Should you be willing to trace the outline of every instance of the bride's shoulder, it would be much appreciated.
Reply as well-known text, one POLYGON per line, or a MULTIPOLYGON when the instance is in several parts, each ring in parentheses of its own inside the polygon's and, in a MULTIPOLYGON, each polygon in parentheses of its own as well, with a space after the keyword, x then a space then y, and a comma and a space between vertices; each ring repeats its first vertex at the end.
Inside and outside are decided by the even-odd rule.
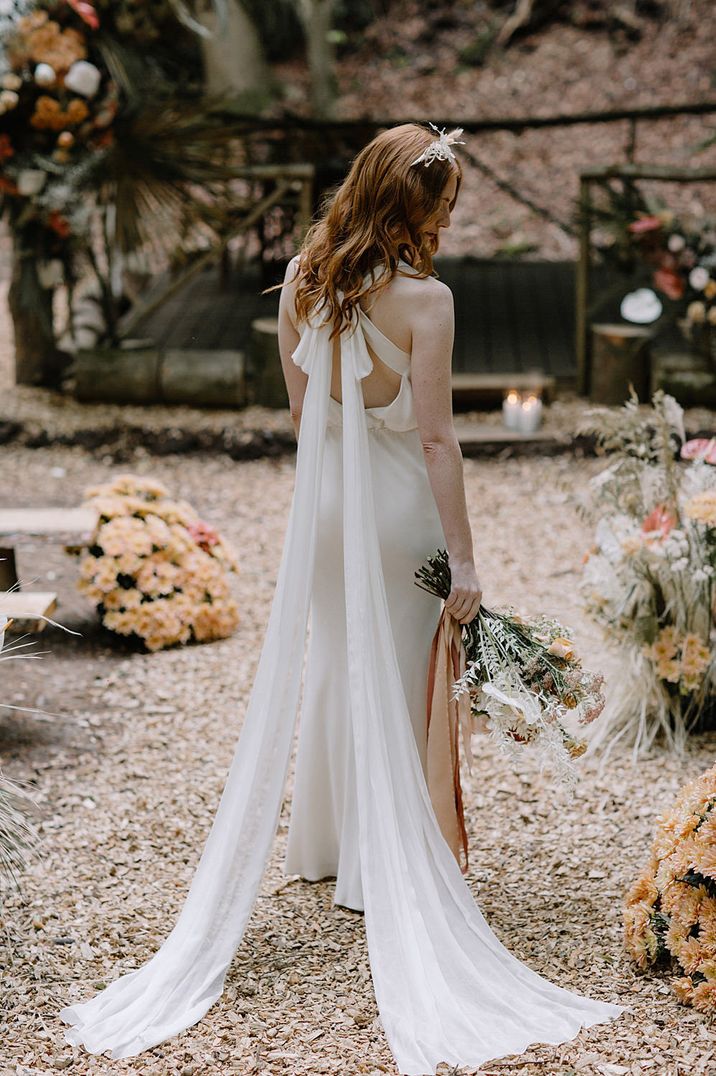
POLYGON ((391 282, 390 289, 396 299, 409 308, 424 312, 427 307, 432 311, 450 311, 453 307, 453 295, 451 289, 442 281, 434 277, 418 277, 413 275, 396 273, 391 282))

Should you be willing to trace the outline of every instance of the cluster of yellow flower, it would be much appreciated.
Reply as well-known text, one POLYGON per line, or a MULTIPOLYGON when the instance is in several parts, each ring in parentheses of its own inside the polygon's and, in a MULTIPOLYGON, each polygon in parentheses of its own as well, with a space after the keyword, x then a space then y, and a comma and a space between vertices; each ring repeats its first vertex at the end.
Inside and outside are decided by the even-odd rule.
POLYGON ((78 98, 72 99, 64 111, 59 102, 48 95, 40 95, 37 99, 34 112, 30 120, 31 125, 38 129, 47 129, 55 131, 62 131, 69 126, 76 126, 84 121, 89 115, 89 110, 86 104, 78 98))
POLYGON ((693 520, 707 526, 716 528, 716 489, 707 489, 689 499, 684 506, 684 510, 687 516, 693 520))
POLYGON ((678 999, 702 1012, 716 1013, 716 770, 715 766, 682 788, 671 811, 661 817, 647 866, 628 892, 624 910, 624 938, 626 949, 642 970, 654 964, 670 962, 680 973, 671 983, 678 999))
POLYGON ((691 692, 698 689, 708 668, 711 656, 709 647, 703 643, 699 636, 692 632, 678 633, 674 625, 666 625, 659 632, 653 643, 643 645, 642 652, 654 662, 658 677, 671 683, 681 683, 685 691, 691 692))
POLYGON ((97 605, 105 627, 122 635, 137 635, 151 651, 191 640, 206 641, 230 636, 238 622, 238 607, 230 592, 228 572, 239 570, 235 551, 185 502, 172 500, 163 484, 131 474, 122 475, 110 483, 86 490, 85 497, 98 513, 98 523, 80 567, 79 589, 97 605))

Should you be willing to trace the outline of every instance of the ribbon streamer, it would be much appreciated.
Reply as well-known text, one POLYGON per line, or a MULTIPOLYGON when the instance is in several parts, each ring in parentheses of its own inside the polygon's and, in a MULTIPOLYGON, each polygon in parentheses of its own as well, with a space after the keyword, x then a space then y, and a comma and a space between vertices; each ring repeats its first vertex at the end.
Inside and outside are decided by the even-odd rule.
POLYGON ((464 874, 468 868, 468 840, 464 817, 460 770, 459 740, 461 731, 469 763, 471 767, 470 739, 472 728, 469 696, 465 693, 454 697, 453 686, 465 670, 466 661, 460 623, 444 607, 432 643, 429 667, 427 695, 427 782, 433 807, 442 833, 464 874))

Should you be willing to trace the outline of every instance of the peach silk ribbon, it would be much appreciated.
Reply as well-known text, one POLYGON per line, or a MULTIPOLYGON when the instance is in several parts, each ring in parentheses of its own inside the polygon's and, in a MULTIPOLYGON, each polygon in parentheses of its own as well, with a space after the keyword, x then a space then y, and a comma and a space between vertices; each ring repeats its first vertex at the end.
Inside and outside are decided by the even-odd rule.
POLYGON ((428 676, 427 700, 427 784, 434 811, 442 833, 464 874, 468 867, 468 841, 464 818, 460 771, 459 739, 462 732, 463 745, 470 772, 472 765, 471 736, 473 726, 469 694, 463 693, 457 698, 453 698, 453 686, 466 669, 466 657, 461 635, 461 624, 444 607, 431 646, 428 676))

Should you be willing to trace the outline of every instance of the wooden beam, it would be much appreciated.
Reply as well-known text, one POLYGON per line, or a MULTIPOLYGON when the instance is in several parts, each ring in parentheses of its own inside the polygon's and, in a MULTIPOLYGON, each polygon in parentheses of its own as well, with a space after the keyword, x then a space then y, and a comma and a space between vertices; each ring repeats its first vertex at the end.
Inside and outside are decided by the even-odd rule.
POLYGON ((34 509, 0 509, 0 537, 16 539, 27 536, 53 538, 59 543, 80 538, 91 533, 97 521, 97 513, 95 509, 54 507, 34 509))
POLYGON ((623 163, 610 165, 594 166, 582 170, 581 176, 590 180, 599 180, 609 178, 623 178, 656 180, 685 183, 716 180, 716 170, 713 166, 700 168, 680 168, 669 165, 657 165, 623 163))
POLYGON ((575 348, 577 363, 577 392, 582 395, 587 394, 589 389, 588 320, 587 314, 590 277, 591 247, 591 180, 583 174, 580 178, 579 200, 580 212, 579 253, 576 265, 575 296, 575 348))
MULTIPOLYGON (((467 133, 505 130, 519 132, 524 130, 585 124, 620 122, 626 120, 654 120, 670 118, 681 115, 704 115, 716 113, 716 101, 688 102, 576 113, 560 113, 544 116, 533 115, 467 119, 443 118, 433 120, 436 126, 449 128, 460 126, 467 133)), ((292 131, 301 130, 368 133, 402 124, 415 123, 424 124, 424 117, 392 118, 370 118, 351 120, 322 120, 286 112, 279 118, 265 118, 224 109, 224 114, 233 122, 244 124, 247 132, 260 132, 270 130, 292 131)))

